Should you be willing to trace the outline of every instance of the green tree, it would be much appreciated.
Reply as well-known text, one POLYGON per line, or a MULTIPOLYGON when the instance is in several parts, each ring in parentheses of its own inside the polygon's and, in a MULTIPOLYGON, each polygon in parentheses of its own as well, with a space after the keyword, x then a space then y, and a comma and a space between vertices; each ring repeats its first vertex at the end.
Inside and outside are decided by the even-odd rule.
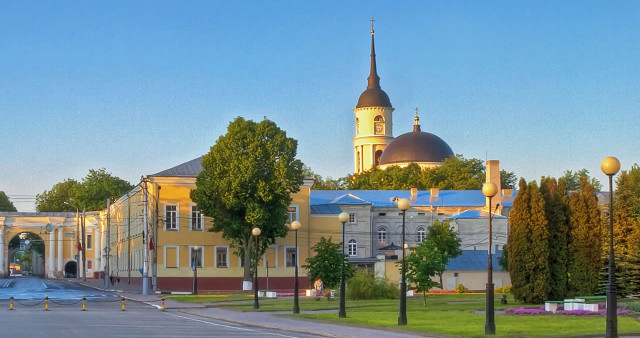
POLYGON ((544 200, 535 182, 527 184, 522 178, 519 183, 519 190, 513 203, 513 207, 510 213, 510 233, 508 241, 508 263, 512 286, 511 291, 517 300, 529 303, 539 303, 545 300, 549 293, 550 278, 549 255, 549 240, 548 223, 546 219, 544 200))
POLYGON ((84 177, 81 185, 75 190, 75 205, 90 210, 98 210, 105 209, 107 205, 107 199, 113 202, 120 197, 133 188, 133 185, 126 181, 107 172, 105 168, 96 170, 90 169, 88 175, 84 177))
POLYGON ((575 172, 570 170, 566 170, 563 175, 559 180, 563 181, 566 188, 569 191, 579 190, 581 186, 581 180, 585 179, 593 186, 596 191, 602 190, 602 185, 598 180, 594 178, 589 176, 589 171, 584 168, 575 172))
POLYGON ((517 176, 512 172, 508 172, 504 170, 501 170, 501 188, 504 189, 514 189, 516 185, 517 181, 517 176))
POLYGON ((13 212, 17 211, 17 210, 14 205, 9 199, 7 195, 6 195, 4 191, 0 191, 0 211, 9 211, 9 212, 13 211, 13 212))
POLYGON ((348 177, 344 177, 336 179, 329 177, 325 179, 320 175, 315 173, 308 167, 305 164, 303 167, 303 173, 305 178, 311 178, 314 180, 314 184, 312 185, 311 190, 345 190, 347 187, 348 177))
POLYGON ((484 161, 477 159, 466 159, 461 155, 455 155, 444 160, 441 166, 425 170, 423 177, 425 188, 430 188, 434 187, 443 190, 480 190, 485 180, 485 170, 484 161))
POLYGON ((70 178, 55 184, 50 190, 46 190, 41 194, 36 194, 36 211, 41 212, 53 212, 72 211, 76 211, 76 208, 64 202, 70 202, 70 199, 74 197, 80 187, 80 182, 70 178))
POLYGON ((602 220, 598 206, 598 200, 594 188, 586 178, 582 178, 580 190, 573 191, 569 198, 570 215, 569 220, 569 237, 568 250, 569 254, 568 267, 568 296, 590 295, 596 292, 598 288, 599 271, 603 268, 601 255, 603 227, 602 220))
POLYGON ((321 279, 326 288, 333 288, 340 284, 342 268, 341 264, 345 264, 345 280, 352 276, 354 270, 349 262, 349 258, 342 251, 342 243, 332 243, 331 238, 327 239, 321 236, 321 240, 312 247, 315 255, 306 259, 307 265, 303 266, 307 271, 307 275, 310 281, 321 279))
POLYGON ((508 248, 507 244, 504 244, 502 248, 502 253, 497 259, 498 264, 503 271, 509 271, 508 266, 508 248))
MULTIPOLYGON (((424 240, 419 246, 415 248, 405 257, 406 271, 406 277, 408 282, 419 292, 423 292, 423 305, 426 306, 426 294, 432 287, 442 287, 442 282, 438 283, 431 278, 441 274, 442 266, 446 266, 445 260, 447 256, 438 250, 435 241, 424 240)), ((400 261, 397 265, 401 265, 400 261)))
POLYGON ((273 244, 277 238, 286 236, 288 229, 284 226, 288 218, 288 207, 291 201, 290 193, 298 192, 303 180, 302 162, 295 158, 297 151, 297 141, 286 136, 286 132, 278 128, 276 124, 266 118, 258 123, 238 117, 227 127, 227 133, 219 137, 216 143, 202 159, 203 170, 197 176, 195 189, 191 191, 191 198, 205 215, 213 218, 213 225, 210 231, 221 232, 244 260, 244 281, 251 280, 250 255, 245 255, 254 246, 251 233, 252 228, 259 227, 261 231, 257 253, 261 255, 269 244, 273 244))
MULTIPOLYGON (((636 294, 640 292, 640 230, 638 209, 639 201, 634 192, 634 188, 630 178, 629 172, 623 170, 616 180, 616 189, 614 197, 614 250, 616 262, 616 275, 619 295, 624 296, 632 294, 636 294)), ((605 268, 608 264, 608 255, 609 245, 605 245, 603 249, 605 268)), ((609 239, 608 222, 607 223, 606 232, 607 244, 609 239)))
POLYGON ((558 184, 554 178, 549 178, 543 177, 540 182, 540 191, 545 202, 545 216, 548 223, 548 232, 549 266, 550 272, 549 299, 558 300, 566 298, 567 292, 567 278, 568 274, 567 269, 569 262, 569 253, 568 249, 569 237, 569 230, 568 226, 569 218, 569 211, 567 203, 567 193, 562 181, 558 184))
POLYGON ((442 222, 435 220, 433 224, 428 228, 428 232, 425 241, 432 243, 432 247, 436 250, 441 257, 439 260, 440 264, 436 272, 439 277, 441 287, 443 284, 443 274, 450 260, 461 255, 463 251, 460 249, 461 241, 457 231, 455 231, 451 225, 449 220, 442 222))

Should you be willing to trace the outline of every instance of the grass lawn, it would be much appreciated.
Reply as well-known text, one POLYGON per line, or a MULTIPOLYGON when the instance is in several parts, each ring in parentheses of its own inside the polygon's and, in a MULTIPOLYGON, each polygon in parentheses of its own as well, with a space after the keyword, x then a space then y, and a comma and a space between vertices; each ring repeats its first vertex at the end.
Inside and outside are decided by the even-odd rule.
MULTIPOLYGON (((436 335, 467 337, 484 337, 485 314, 475 312, 485 310, 485 294, 436 294, 428 296, 427 307, 423 307, 422 296, 408 297, 407 310, 408 325, 402 329, 436 335)), ((512 315, 497 314, 495 318, 496 322, 496 337, 564 337, 603 336, 605 331, 605 316, 599 315, 578 316, 574 315, 512 315)), ((329 301, 325 298, 319 301, 301 297, 300 302, 302 314, 294 316, 310 319, 357 325, 398 329, 397 323, 399 300, 346 301, 347 319, 338 319, 339 300, 329 301)), ((640 334, 640 322, 636 319, 638 315, 618 315, 618 334, 640 334)), ((293 303, 292 299, 260 299, 260 311, 291 311, 293 303)), ((500 304, 496 296, 495 311, 500 311, 510 307, 520 307, 539 308, 541 305, 525 305, 516 303, 510 295, 507 306, 500 304)), ((236 302, 224 305, 225 308, 241 311, 253 311, 253 302, 236 302)), ((212 296, 183 296, 204 298, 212 296)), ((245 294, 243 299, 248 300, 245 294)), ((209 302, 205 300, 198 302, 209 302)))
POLYGON ((252 300, 253 296, 246 293, 237 293, 233 294, 209 295, 171 295, 165 296, 165 298, 184 303, 209 303, 230 302, 237 301, 252 300))

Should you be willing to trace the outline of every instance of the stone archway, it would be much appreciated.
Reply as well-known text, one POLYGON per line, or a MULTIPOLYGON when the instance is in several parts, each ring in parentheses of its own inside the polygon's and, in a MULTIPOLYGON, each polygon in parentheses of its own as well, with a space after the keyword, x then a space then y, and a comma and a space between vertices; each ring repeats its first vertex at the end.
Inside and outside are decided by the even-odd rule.
POLYGON ((22 232, 13 236, 9 241, 7 248, 9 264, 9 273, 13 272, 13 275, 21 274, 22 275, 32 275, 41 277, 45 277, 45 242, 40 235, 32 232, 22 232))
POLYGON ((76 278, 77 276, 78 269, 77 262, 75 261, 68 261, 65 265, 64 269, 65 277, 70 278, 76 278))

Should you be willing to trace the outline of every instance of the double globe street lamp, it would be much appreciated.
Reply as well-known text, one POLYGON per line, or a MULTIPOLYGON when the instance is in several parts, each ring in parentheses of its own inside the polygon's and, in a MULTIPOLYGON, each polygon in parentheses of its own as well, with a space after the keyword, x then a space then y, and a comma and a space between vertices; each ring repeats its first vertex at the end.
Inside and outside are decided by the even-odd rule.
POLYGON ((298 272, 298 239, 297 241, 298 235, 298 231, 301 227, 301 223, 298 221, 293 221, 291 224, 291 229, 295 231, 295 258, 293 263, 295 267, 294 282, 294 298, 293 313, 296 314, 300 313, 299 301, 298 272))
POLYGON ((489 222, 488 253, 487 274, 486 295, 485 314, 486 318, 485 325, 485 335, 495 335, 494 289, 494 286, 492 278, 492 208, 491 199, 498 193, 498 189, 496 183, 488 182, 483 185, 482 190, 483 194, 489 199, 488 207, 489 215, 489 222))
POLYGON ((410 202, 407 198, 402 198, 397 201, 397 206, 402 212, 402 261, 401 270, 400 293, 400 305, 398 321, 398 325, 407 325, 406 305, 406 301, 407 285, 406 280, 405 245, 405 220, 406 212, 410 207, 410 202))
POLYGON ((607 307, 606 320, 606 332, 605 337, 610 338, 618 337, 617 328, 617 289, 615 279, 615 260, 614 262, 613 229, 614 216, 613 209, 613 199, 612 178, 620 169, 620 163, 617 158, 609 156, 602 160, 601 165, 601 169, 604 174, 608 176, 609 180, 609 199, 610 203, 609 210, 609 233, 610 231, 609 248, 608 275, 608 283, 606 292, 607 300, 606 309, 607 307))
POLYGON ((340 301, 339 314, 339 318, 346 318, 345 297, 345 266, 344 262, 345 258, 345 224, 349 219, 349 213, 343 212, 338 215, 339 220, 342 224, 342 246, 341 267, 341 271, 340 294, 340 301))

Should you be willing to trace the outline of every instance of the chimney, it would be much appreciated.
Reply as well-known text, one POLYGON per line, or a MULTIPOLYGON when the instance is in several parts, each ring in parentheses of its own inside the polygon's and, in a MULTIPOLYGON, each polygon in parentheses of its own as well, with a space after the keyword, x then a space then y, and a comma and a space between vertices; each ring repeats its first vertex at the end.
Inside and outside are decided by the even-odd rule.
POLYGON ((486 183, 493 182, 497 187, 498 194, 491 199, 491 205, 489 208, 489 198, 486 198, 485 209, 490 210, 490 212, 496 212, 496 207, 501 201, 501 180, 499 164, 499 160, 488 160, 486 163, 486 183))
POLYGON ((410 196, 410 201, 415 202, 417 198, 418 193, 418 189, 416 188, 411 188, 410 190, 411 198, 410 196))

